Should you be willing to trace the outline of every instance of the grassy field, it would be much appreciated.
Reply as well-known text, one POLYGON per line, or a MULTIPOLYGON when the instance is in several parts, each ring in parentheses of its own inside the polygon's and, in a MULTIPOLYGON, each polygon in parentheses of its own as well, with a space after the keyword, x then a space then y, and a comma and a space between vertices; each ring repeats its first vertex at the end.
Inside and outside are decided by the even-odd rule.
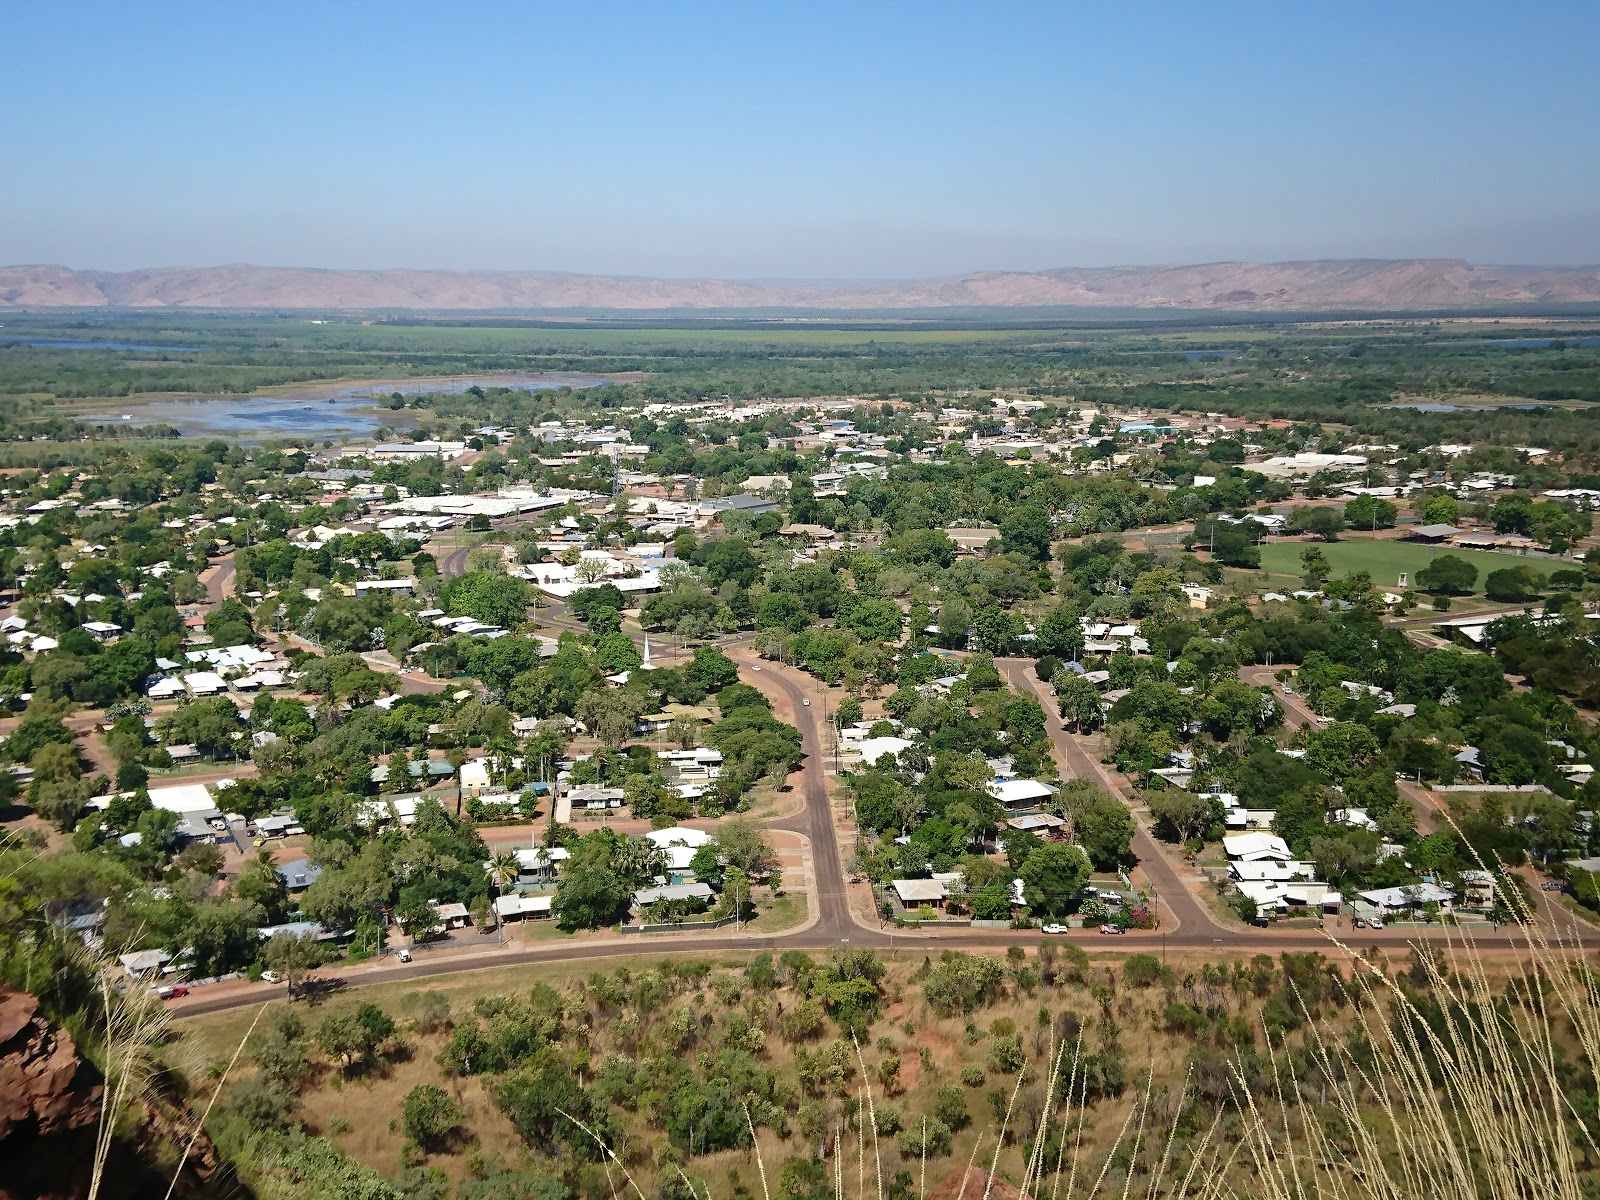
MULTIPOLYGON (((1368 571, 1377 587, 1388 588, 1396 586, 1400 572, 1409 573, 1414 587, 1415 572, 1427 566, 1437 556, 1449 554, 1472 563, 1479 569, 1476 591, 1480 595, 1485 578, 1491 571, 1526 564, 1545 575, 1566 564, 1558 560, 1490 552, 1441 548, 1405 541, 1348 538, 1334 543, 1318 544, 1336 576, 1355 571, 1368 571)), ((1275 576, 1299 578, 1301 572, 1300 556, 1307 543, 1296 541, 1279 541, 1266 543, 1261 549, 1263 569, 1275 576)))

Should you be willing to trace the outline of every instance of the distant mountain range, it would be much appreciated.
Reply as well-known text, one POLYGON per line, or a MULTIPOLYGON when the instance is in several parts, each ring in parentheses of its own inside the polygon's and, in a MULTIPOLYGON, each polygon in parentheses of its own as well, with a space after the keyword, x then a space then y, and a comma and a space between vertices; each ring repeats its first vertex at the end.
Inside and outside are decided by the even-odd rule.
POLYGON ((1271 264, 1236 262, 1183 266, 1067 268, 1034 272, 985 271, 953 277, 898 281, 822 282, 786 280, 657 279, 534 271, 410 270, 333 270, 240 265, 105 272, 46 266, 0 267, 0 309, 29 307, 370 310, 877 310, 1050 307, 1302 312, 1339 310, 1397 312, 1532 305, 1600 303, 1600 269, 1472 265, 1461 260, 1322 260, 1271 264))

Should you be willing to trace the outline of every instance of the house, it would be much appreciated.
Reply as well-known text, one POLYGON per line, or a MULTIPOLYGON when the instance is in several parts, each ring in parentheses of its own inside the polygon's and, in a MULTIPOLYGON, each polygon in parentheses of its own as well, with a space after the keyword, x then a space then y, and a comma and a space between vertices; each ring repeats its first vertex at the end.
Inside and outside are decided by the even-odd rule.
POLYGON ((275 865, 275 872, 284 883, 287 890, 292 894, 303 892, 322 875, 322 868, 311 864, 303 858, 288 861, 275 865))
POLYGON ((599 811, 622 807, 624 800, 623 788, 610 788, 593 785, 586 785, 570 789, 567 797, 572 807, 594 811, 599 811))
POLYGON ((429 901, 430 905, 433 909, 441 925, 447 929, 465 928, 469 923, 469 913, 464 903, 443 903, 436 901, 429 901))
POLYGON ((1493 907, 1497 893, 1497 883, 1492 872, 1480 869, 1469 869, 1461 872, 1462 896, 1461 905, 1468 908, 1487 909, 1493 907))
POLYGON ((112 623, 100 621, 87 621, 80 627, 97 641, 110 641, 116 638, 122 631, 120 626, 112 623))
POLYGON ((709 885, 702 882, 689 883, 660 885, 636 890, 633 895, 633 905, 636 911, 643 912, 658 901, 698 903, 703 907, 710 904, 715 895, 709 885))
POLYGON ((1287 843, 1277 835, 1261 832, 1250 832, 1242 834, 1225 836, 1223 840, 1224 850, 1229 858, 1247 862, 1274 859, 1285 862, 1291 861, 1292 857, 1287 843))
POLYGON ((550 894, 533 895, 505 894, 494 898, 494 909, 497 916, 501 921, 516 917, 547 918, 551 916, 554 896, 550 894))
POLYGON ((197 698, 217 695, 225 690, 226 684, 219 674, 209 671, 198 671, 183 676, 183 685, 191 695, 197 698))
POLYGON ((753 516, 775 511, 778 507, 776 502, 765 497, 747 494, 736 494, 705 501, 700 505, 700 512, 704 515, 720 521, 729 513, 743 513, 753 516))
POLYGON ((1364 829, 1370 832, 1378 832, 1378 824, 1364 809, 1356 808, 1342 808, 1334 811, 1329 818, 1329 823, 1348 827, 1364 829))
POLYGON ((120 954, 119 959, 127 979, 131 981, 137 981, 163 971, 172 960, 173 956, 165 950, 156 949, 120 954))
POLYGON ((414 590, 416 580, 409 578, 385 580, 381 579, 359 580, 355 583, 355 593, 358 598, 373 592, 382 592, 411 594, 414 590))
POLYGON ((988 793, 1006 807, 1029 806, 1036 807, 1055 794, 1056 788, 1035 780, 1020 780, 996 779, 985 785, 988 793))
POLYGON ((1422 907, 1431 903, 1448 907, 1454 897, 1454 891, 1447 886, 1430 883, 1421 883, 1413 885, 1372 890, 1359 893, 1360 898, 1368 904, 1387 913, 1396 913, 1422 907))
POLYGON ((257 820, 256 827, 258 835, 264 838, 272 839, 301 834, 305 831, 294 816, 269 816, 257 820))
POLYGON ((903 908, 915 908, 925 905, 940 909, 944 908, 948 898, 947 884, 941 879, 926 878, 928 879, 895 879, 890 883, 903 908))
POLYGON ((944 530, 947 537, 956 544, 959 551, 969 553, 975 553, 983 550, 990 542, 1000 537, 999 528, 983 527, 949 527, 944 530))
POLYGON ((1314 863, 1296 860, 1283 861, 1264 859, 1260 860, 1236 860, 1229 863, 1229 875, 1236 881, 1253 882, 1274 881, 1278 882, 1303 881, 1315 881, 1316 867, 1314 863))
POLYGON ((570 858, 570 852, 564 847, 536 847, 515 850, 515 854, 519 864, 518 886, 534 886, 547 883, 554 879, 558 869, 557 864, 570 858))
POLYGON ((1032 813, 1010 818, 1005 823, 1011 829, 1023 832, 1043 832, 1047 837, 1065 827, 1066 823, 1063 819, 1046 813, 1032 813))
POLYGON ((490 781, 487 759, 475 759, 463 763, 460 769, 459 783, 464 795, 477 796, 489 789, 490 781))
POLYGON ((1235 885, 1240 894, 1247 896, 1255 902, 1258 914, 1286 911, 1297 908, 1316 908, 1326 912, 1336 912, 1342 907, 1343 895, 1320 882, 1242 881, 1235 885))
POLYGON ((187 784, 164 787, 149 788, 147 793, 154 807, 182 815, 188 813, 217 813, 217 806, 214 796, 205 784, 187 784))
MULTIPOLYGON (((915 744, 910 740, 894 736, 883 736, 863 739, 853 747, 860 753, 862 765, 875 764, 882 755, 887 754, 895 758, 915 744)), ((845 752, 849 752, 851 745, 847 742, 840 748, 845 752)))
POLYGON ((184 684, 178 679, 170 677, 163 677, 157 679, 147 687, 146 696, 152 700, 168 700, 187 694, 184 684))

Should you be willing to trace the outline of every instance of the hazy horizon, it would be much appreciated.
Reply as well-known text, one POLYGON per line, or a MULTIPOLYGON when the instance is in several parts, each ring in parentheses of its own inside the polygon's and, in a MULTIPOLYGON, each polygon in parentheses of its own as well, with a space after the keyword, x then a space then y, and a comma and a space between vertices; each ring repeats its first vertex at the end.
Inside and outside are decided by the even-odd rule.
POLYGON ((139 9, 15 5, 0 54, 0 96, 15 117, 0 136, 0 262, 110 271, 233 264, 298 268, 547 271, 660 279, 919 280, 979 271, 1341 259, 1461 259, 1483 265, 1576 266, 1600 263, 1600 157, 1581 148, 1600 111, 1600 82, 1588 51, 1600 38, 1600 7, 1567 1, 1522 18, 1486 4, 1353 5, 1293 11, 1230 2, 1166 11, 1018 4, 977 12, 956 6, 630 7, 583 10, 490 3, 436 11, 285 4, 266 10, 175 4, 139 9))

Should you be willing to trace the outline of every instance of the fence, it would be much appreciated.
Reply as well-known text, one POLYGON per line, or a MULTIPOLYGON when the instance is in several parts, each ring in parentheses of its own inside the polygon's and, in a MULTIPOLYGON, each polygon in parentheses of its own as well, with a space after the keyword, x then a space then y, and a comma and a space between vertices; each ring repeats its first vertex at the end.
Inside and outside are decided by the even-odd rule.
POLYGON ((735 918, 731 916, 711 921, 690 921, 649 924, 623 925, 618 927, 618 932, 624 934, 642 934, 719 929, 734 923, 735 918))

